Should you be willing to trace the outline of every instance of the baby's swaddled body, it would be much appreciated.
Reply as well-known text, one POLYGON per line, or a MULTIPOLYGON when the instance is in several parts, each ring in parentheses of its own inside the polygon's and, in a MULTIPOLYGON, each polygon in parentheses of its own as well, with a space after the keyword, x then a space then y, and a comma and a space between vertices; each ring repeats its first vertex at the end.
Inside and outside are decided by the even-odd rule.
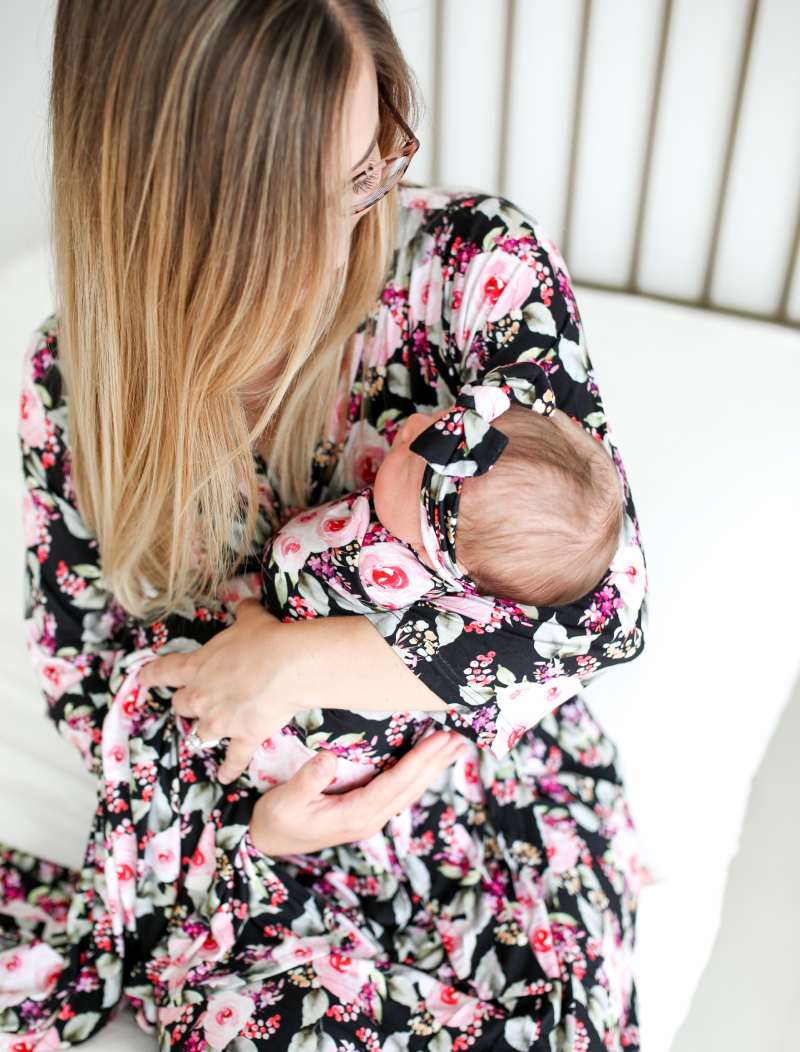
MULTIPOLYGON (((421 562, 411 546, 389 533, 376 516, 370 486, 357 492, 297 514, 275 533, 265 548, 262 581, 262 602, 275 616, 286 622, 321 616, 348 615, 387 616, 422 597, 446 596, 447 587, 421 562)), ((326 792, 340 792, 363 784, 404 754, 422 737, 438 729, 441 713, 403 710, 400 697, 393 711, 362 711, 312 707, 301 711, 269 743, 269 776, 277 782, 285 781, 315 752, 324 747, 337 756, 336 773, 326 792)))
MULTIPOLYGON (((424 609, 401 653, 409 664, 426 659, 426 644, 447 637, 456 621, 458 631, 489 630, 496 651, 498 634, 534 625, 539 606, 556 607, 586 596, 603 582, 619 539, 622 521, 622 494, 611 457, 578 425, 557 410, 547 417, 516 406, 499 416, 509 450, 479 478, 465 480, 464 512, 452 515, 451 527, 461 552, 467 552, 467 568, 461 579, 453 579, 437 545, 423 540, 420 496, 425 459, 412 448, 413 439, 447 413, 414 414, 403 422, 372 486, 294 515, 265 545, 261 601, 283 622, 330 615, 365 615, 372 620, 398 617, 397 611, 417 603, 424 609), (432 634, 427 618, 433 618, 437 631, 432 634)), ((329 749, 338 757, 336 776, 326 791, 337 792, 365 783, 428 734, 449 721, 500 756, 541 714, 576 692, 581 680, 566 675, 540 684, 526 681, 516 693, 496 681, 481 701, 498 701, 498 721, 506 729, 500 734, 459 719, 455 710, 406 711, 401 697, 390 711, 362 711, 314 707, 304 710, 266 744, 272 749, 268 772, 278 781, 288 779, 317 749, 329 749)), ((592 671, 588 658, 581 671, 592 671)))

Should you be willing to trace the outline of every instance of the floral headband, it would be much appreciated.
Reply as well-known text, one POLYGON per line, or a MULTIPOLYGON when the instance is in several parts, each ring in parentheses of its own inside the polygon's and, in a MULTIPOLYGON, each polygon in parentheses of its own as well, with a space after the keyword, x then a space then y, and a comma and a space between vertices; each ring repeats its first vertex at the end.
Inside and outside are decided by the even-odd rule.
POLYGON ((411 442, 409 448, 427 461, 420 490, 421 511, 420 516, 422 538, 426 552, 442 578, 459 591, 475 591, 474 585, 465 569, 456 561, 455 534, 463 478, 486 473, 496 462, 508 443, 508 437, 490 423, 515 403, 545 415, 551 415, 556 406, 554 393, 547 374, 535 361, 524 361, 491 369, 478 384, 466 384, 460 391, 455 403, 411 442))

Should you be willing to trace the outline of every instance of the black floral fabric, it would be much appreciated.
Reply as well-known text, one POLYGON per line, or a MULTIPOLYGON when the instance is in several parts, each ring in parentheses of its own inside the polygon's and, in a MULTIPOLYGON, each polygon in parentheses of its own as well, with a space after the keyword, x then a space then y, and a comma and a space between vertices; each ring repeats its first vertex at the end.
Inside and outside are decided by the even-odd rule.
POLYGON ((49 720, 80 754, 99 791, 82 865, 76 870, 0 844, 0 1048, 65 1049, 97 1033, 126 1001, 160 1048, 350 1052, 554 1049, 595 1052, 639 1048, 637 1002, 632 970, 637 900, 643 879, 636 832, 612 742, 592 715, 583 690, 594 676, 641 654, 646 626, 646 573, 634 503, 600 399, 566 265, 539 223, 503 197, 404 183, 395 194, 401 220, 392 266, 374 310, 358 328, 353 367, 313 462, 313 507, 300 514, 285 505, 270 467, 254 452, 260 483, 259 525, 250 549, 215 603, 187 606, 163 622, 134 622, 103 586, 101 555, 76 506, 69 456, 69 402, 58 364, 57 317, 49 316, 34 335, 23 362, 19 426, 24 485, 26 637, 49 720), (462 387, 521 360, 535 362, 547 375, 557 405, 607 446, 623 482, 627 510, 619 550, 596 590, 568 608, 540 609, 455 591, 445 582, 421 578, 407 548, 381 528, 371 500, 371 481, 400 424, 411 412, 453 405, 462 387), (146 692, 137 672, 154 654, 193 650, 232 622, 235 602, 256 595, 287 618, 364 614, 412 672, 448 704, 444 713, 368 713, 309 710, 259 749, 237 783, 223 787, 214 777, 225 746, 194 753, 185 746, 189 723, 171 711, 168 691, 146 692), (374 837, 307 855, 266 857, 252 843, 247 822, 258 795, 289 775, 311 748, 335 747, 343 786, 373 775, 438 721, 456 728, 470 740, 470 750, 374 837), (365 427, 355 426, 364 392, 371 393, 365 427))

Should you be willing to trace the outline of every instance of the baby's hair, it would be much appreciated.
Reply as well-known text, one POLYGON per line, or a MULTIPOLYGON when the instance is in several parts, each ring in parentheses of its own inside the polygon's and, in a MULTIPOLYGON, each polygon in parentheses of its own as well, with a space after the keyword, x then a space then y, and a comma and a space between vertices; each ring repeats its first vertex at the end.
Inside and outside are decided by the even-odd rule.
POLYGON ((623 493, 616 467, 607 449, 565 413, 557 408, 550 417, 514 404, 492 422, 510 440, 494 465, 483 475, 464 479, 456 524, 456 554, 459 563, 467 570, 481 593, 533 606, 557 606, 571 603, 588 593, 605 575, 619 544, 624 512, 623 493))

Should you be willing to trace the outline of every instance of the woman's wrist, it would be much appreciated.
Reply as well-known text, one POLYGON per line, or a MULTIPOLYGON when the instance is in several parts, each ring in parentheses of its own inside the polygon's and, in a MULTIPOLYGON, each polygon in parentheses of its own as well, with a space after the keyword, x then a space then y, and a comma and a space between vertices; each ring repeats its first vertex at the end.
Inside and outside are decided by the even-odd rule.
POLYGON ((387 643, 365 615, 349 615, 313 619, 281 625, 280 660, 276 675, 278 689, 285 694, 286 703, 296 711, 312 708, 376 711, 446 711, 448 705, 420 681, 387 643))

